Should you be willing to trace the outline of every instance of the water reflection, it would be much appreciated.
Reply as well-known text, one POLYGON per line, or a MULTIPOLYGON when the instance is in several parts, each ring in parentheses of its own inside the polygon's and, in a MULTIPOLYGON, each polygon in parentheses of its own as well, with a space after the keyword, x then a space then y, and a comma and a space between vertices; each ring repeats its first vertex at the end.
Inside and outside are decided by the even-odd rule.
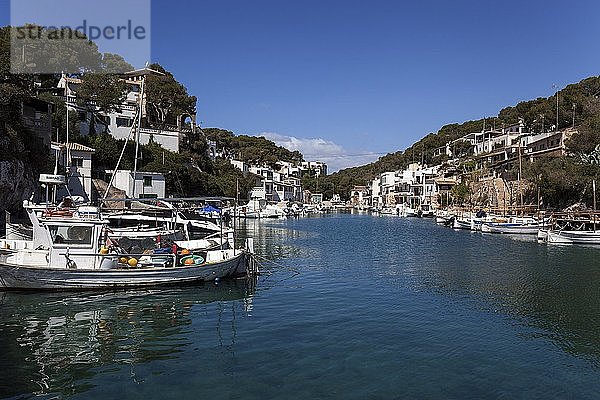
POLYGON ((372 254, 377 265, 369 268, 376 276, 410 287, 414 290, 434 292, 461 303, 470 302, 474 308, 488 312, 505 314, 524 327, 522 334, 525 339, 545 338, 564 352, 589 361, 595 368, 600 367, 600 272, 598 261, 599 249, 574 246, 548 246, 526 236, 486 235, 464 231, 456 231, 438 226, 426 220, 407 220, 388 223, 388 232, 362 247, 363 252, 372 254))
POLYGON ((370 302, 372 298, 363 298, 359 296, 373 282, 377 292, 389 293, 389 286, 434 293, 485 312, 505 314, 522 327, 522 338, 544 338, 566 353, 588 360, 595 367, 600 367, 600 272, 598 261, 599 249, 574 246, 549 246, 538 243, 535 237, 530 235, 496 235, 454 230, 435 225, 431 220, 384 218, 356 215, 339 215, 319 219, 260 224, 257 231, 270 241, 278 242, 280 250, 289 247, 298 249, 285 253, 274 253, 284 263, 302 264, 301 272, 315 271, 328 281, 327 286, 352 285, 354 301, 370 302))
POLYGON ((252 313, 255 281, 235 280, 187 287, 136 291, 81 294, 49 293, 40 294, 8 292, 0 293, 0 345, 3 350, 0 366, 4 378, 0 380, 0 398, 30 394, 41 395, 70 395, 84 392, 90 388, 88 381, 98 368, 107 367, 129 366, 132 381, 137 380, 134 366, 151 361, 174 359, 193 345, 198 347, 198 340, 192 336, 192 322, 200 320, 213 326, 217 336, 206 340, 216 342, 230 352, 235 342, 235 318, 237 314, 248 315, 252 313))

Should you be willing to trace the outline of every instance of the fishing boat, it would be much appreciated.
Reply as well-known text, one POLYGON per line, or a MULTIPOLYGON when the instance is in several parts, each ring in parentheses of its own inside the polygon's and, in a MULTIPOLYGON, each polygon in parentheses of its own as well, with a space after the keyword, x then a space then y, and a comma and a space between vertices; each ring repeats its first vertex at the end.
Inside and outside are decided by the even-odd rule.
POLYGON ((0 239, 0 288, 11 289, 39 289, 62 290, 108 289, 196 282, 243 275, 255 271, 252 239, 248 240, 244 249, 223 249, 194 252, 176 247, 158 248, 140 253, 128 253, 107 239, 108 221, 100 217, 99 212, 94 215, 66 210, 50 209, 38 215, 39 206, 24 201, 24 207, 31 222, 33 233, 32 240, 0 239))
POLYGON ((421 215, 418 210, 415 209, 406 204, 404 204, 402 210, 401 215, 407 217, 420 217, 421 215))
POLYGON ((32 238, 33 234, 32 227, 25 224, 13 222, 11 214, 7 210, 5 213, 5 226, 6 238, 10 239, 23 240, 27 240, 32 238))
POLYGON ((513 234, 518 234, 537 235, 539 230, 543 228, 547 225, 547 221, 538 221, 537 219, 530 217, 511 217, 504 221, 487 221, 482 223, 481 230, 484 233, 513 234))
POLYGON ((463 219, 456 217, 455 217, 453 221, 453 226, 452 224, 453 229, 472 230, 472 220, 470 219, 463 219))
POLYGON ((438 224, 447 226, 452 224, 454 216, 449 212, 445 210, 437 210, 434 215, 435 215, 435 222, 438 224))
POLYGON ((259 217, 262 218, 269 218, 273 219, 282 218, 286 216, 286 215, 283 209, 275 205, 269 204, 259 212, 259 217))
POLYGON ((547 233, 546 242, 553 244, 577 244, 596 245, 600 245, 600 231, 558 231, 549 230, 547 233))
POLYGON ((599 216, 594 212, 580 212, 578 213, 565 213, 552 215, 550 219, 550 223, 545 235, 545 242, 552 244, 572 244, 595 245, 600 245, 599 216))

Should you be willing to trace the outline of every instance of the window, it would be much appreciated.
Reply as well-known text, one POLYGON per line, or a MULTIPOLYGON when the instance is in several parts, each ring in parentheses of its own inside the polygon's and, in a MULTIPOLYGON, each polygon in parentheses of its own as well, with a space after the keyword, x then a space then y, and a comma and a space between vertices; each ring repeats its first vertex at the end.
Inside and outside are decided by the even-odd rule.
POLYGON ((133 120, 129 118, 117 117, 116 118, 116 123, 117 127, 131 127, 133 123, 133 120))
POLYGON ((72 166, 77 167, 83 167, 83 158, 79 157, 73 157, 72 160, 72 166))
POLYGON ((152 176, 144 176, 143 179, 143 186, 146 187, 151 187, 152 185, 152 176))
POLYGON ((92 226, 70 226, 50 225, 49 228, 51 238, 54 244, 59 245, 92 245, 92 226))

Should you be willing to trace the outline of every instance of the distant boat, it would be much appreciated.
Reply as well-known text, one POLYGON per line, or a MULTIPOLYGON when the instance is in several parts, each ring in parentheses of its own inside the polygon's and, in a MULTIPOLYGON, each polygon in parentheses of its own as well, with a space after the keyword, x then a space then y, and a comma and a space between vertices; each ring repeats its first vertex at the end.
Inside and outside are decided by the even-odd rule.
POLYGON ((460 219, 457 217, 455 217, 453 223, 452 227, 455 229, 472 230, 472 223, 471 219, 460 219))
POLYGON ((450 213, 448 211, 442 210, 438 210, 434 212, 435 217, 435 221, 437 224, 449 226, 453 223, 454 216, 450 213))

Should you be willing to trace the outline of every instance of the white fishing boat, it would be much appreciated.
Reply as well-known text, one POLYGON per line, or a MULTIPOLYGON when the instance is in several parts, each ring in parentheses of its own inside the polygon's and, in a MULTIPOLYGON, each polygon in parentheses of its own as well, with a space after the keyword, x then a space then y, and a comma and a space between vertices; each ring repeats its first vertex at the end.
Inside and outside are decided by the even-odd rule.
POLYGON ((437 210, 434 212, 435 222, 438 224, 443 225, 447 225, 453 221, 451 221, 454 217, 454 215, 449 212, 450 211, 444 210, 437 210))
POLYGON ((577 244, 596 245, 600 245, 600 231, 556 231, 548 230, 547 233, 547 238, 545 242, 555 244, 577 244))
POLYGON ((409 217, 417 217, 419 216, 419 212, 415 209, 405 204, 404 206, 403 204, 402 213, 401 211, 402 216, 409 217))
POLYGON ((382 215, 399 215, 399 213, 395 207, 384 207, 378 212, 382 215))
POLYGON ((139 254, 125 253, 107 239, 108 221, 96 216, 54 210, 38 215, 39 208, 26 201, 24 205, 33 228, 32 240, 20 240, 0 239, 0 288, 15 289, 37 289, 70 290, 101 289, 187 283, 241 275, 255 270, 252 240, 248 241, 244 249, 211 250, 195 253, 185 249, 159 248, 139 254))
POLYGON ((600 232, 599 215, 595 212, 583 212, 579 213, 570 213, 556 214, 551 217, 551 221, 546 233, 546 242, 550 244, 570 244, 593 245, 600 245, 600 232))
POLYGON ((481 230, 484 233, 513 234, 519 234, 536 235, 540 229, 545 227, 548 223, 541 222, 534 218, 530 217, 511 217, 506 221, 487 221, 482 223, 481 230))
POLYGON ((248 219, 259 219, 261 211, 266 205, 266 201, 262 199, 251 199, 248 203, 237 208, 237 216, 241 218, 248 219))
POLYGON ((463 219, 456 217, 455 218, 452 225, 453 229, 456 229, 471 230, 472 228, 472 223, 471 219, 463 219))
POLYGON ((274 219, 281 218, 285 217, 286 215, 283 209, 274 205, 268 204, 259 213, 259 217, 262 218, 270 218, 274 219))

